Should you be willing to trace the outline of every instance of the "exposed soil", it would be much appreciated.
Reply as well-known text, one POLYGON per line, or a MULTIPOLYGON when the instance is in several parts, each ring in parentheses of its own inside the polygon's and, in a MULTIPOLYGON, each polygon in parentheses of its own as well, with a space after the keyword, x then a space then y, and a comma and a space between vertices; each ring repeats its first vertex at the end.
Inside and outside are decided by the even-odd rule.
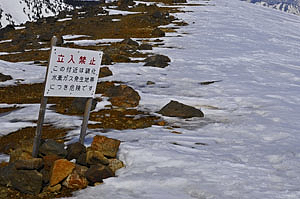
MULTIPOLYGON (((35 135, 36 127, 26 127, 11 133, 5 136, 0 137, 0 153, 10 154, 9 153, 9 152, 17 148, 27 147, 32 148, 33 140, 33 139, 35 135)), ((44 125, 42 129, 42 139, 53 139, 59 142, 63 142, 66 141, 66 137, 67 133, 70 129, 56 128, 52 126, 48 125, 44 125)))

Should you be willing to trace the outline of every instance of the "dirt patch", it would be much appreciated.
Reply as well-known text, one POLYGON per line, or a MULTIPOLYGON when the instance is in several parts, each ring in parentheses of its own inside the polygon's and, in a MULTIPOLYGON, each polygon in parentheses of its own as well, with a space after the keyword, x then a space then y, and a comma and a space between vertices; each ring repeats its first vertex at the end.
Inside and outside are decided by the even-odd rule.
MULTIPOLYGON (((159 7, 155 5, 148 5, 142 4, 136 5, 126 11, 132 11, 132 14, 126 15, 106 15, 108 12, 101 7, 117 6, 117 2, 113 2, 104 5, 78 9, 62 15, 56 18, 52 17, 42 19, 35 23, 29 22, 25 24, 26 29, 17 30, 6 33, 4 39, 11 39, 11 42, 5 42, 0 44, 0 52, 8 52, 8 54, 1 55, 0 59, 13 62, 30 61, 40 62, 42 65, 46 65, 50 49, 50 40, 53 34, 60 38, 62 35, 87 35, 89 40, 103 39, 108 38, 149 38, 156 37, 153 32, 158 26, 169 24, 176 19, 170 13, 175 12, 179 12, 178 8, 170 7, 159 7), (61 20, 67 17, 72 18, 72 20, 61 20)), ((76 48, 87 48, 91 50, 105 50, 110 47, 97 42, 87 47, 67 41, 57 46, 62 46, 76 48)), ((130 60, 128 52, 124 51, 120 51, 124 56, 111 55, 114 62, 137 62, 130 60)), ((143 53, 136 52, 130 53, 130 57, 146 57, 143 53)), ((163 32, 173 32, 173 28, 164 28, 163 32)), ((114 49, 116 46, 112 46, 114 49)))
MULTIPOLYGON (((0 137, 0 153, 4 153, 7 154, 12 150, 22 147, 27 147, 32 148, 33 140, 33 139, 35 135, 36 127, 27 127, 11 133, 7 135, 0 137)), ((66 141, 66 138, 67 132, 72 129, 67 129, 61 128, 59 129, 52 126, 46 125, 44 125, 42 129, 42 139, 54 139, 57 141, 62 142, 66 141)))
POLYGON ((119 129, 117 130, 132 129, 145 128, 149 127, 153 125, 159 125, 162 120, 160 117, 152 115, 148 113, 134 109, 105 109, 96 112, 92 112, 90 116, 90 120, 93 121, 100 122, 95 124, 90 124, 89 123, 88 128, 93 129, 97 128, 106 129, 119 129))

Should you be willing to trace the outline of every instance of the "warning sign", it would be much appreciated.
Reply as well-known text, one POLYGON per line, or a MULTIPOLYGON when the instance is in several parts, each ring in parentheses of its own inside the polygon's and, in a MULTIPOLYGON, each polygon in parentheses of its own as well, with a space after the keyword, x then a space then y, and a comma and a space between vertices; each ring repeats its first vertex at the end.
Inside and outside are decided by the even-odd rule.
POLYGON ((53 47, 51 52, 50 59, 47 76, 44 96, 69 97, 94 97, 95 94, 98 77, 100 67, 103 53, 100 51, 95 51, 78 49, 58 47, 53 47))

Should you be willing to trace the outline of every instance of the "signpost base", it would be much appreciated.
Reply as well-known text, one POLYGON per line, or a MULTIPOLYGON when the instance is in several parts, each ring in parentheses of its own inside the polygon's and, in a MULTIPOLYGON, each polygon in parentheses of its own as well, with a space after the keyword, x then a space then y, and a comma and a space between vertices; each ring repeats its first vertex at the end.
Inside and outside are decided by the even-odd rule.
POLYGON ((92 98, 88 98, 87 102, 86 103, 84 115, 81 129, 80 137, 79 142, 82 144, 84 144, 84 141, 86 133, 89 117, 92 104, 92 100, 93 100, 92 98))

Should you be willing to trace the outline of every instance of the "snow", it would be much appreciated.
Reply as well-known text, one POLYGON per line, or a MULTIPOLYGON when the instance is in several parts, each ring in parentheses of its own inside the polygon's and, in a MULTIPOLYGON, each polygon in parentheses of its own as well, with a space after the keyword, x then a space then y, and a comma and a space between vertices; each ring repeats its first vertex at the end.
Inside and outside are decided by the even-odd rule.
MULTIPOLYGON (((236 0, 212 0, 205 6, 188 6, 182 9, 190 12, 176 13, 177 17, 185 20, 189 25, 180 28, 177 33, 168 33, 167 37, 163 37, 165 46, 154 48, 153 53, 168 55, 172 61, 167 68, 144 67, 142 63, 129 64, 117 63, 110 67, 114 75, 104 79, 122 81, 135 88, 141 96, 140 109, 156 112, 172 99, 202 109, 206 117, 186 119, 163 117, 173 126, 180 126, 180 128, 169 129, 159 126, 134 130, 110 130, 103 135, 122 140, 118 156, 127 166, 119 170, 116 178, 105 179, 104 184, 76 192, 73 198, 83 198, 88 199, 103 198, 134 199, 138 198, 149 199, 159 198, 170 199, 242 199, 262 198, 267 199, 300 199, 300 176, 300 126, 299 122, 300 114, 300 17, 236 0), (202 81, 223 80, 210 85, 200 85, 202 81), (154 81, 153 85, 146 85, 146 81, 154 81), (172 133, 173 130, 182 134, 172 133)), ((25 77, 25 82, 40 82, 45 71, 39 68, 40 72, 33 73, 33 67, 25 64, 14 64, 1 61, 0 71, 18 78, 25 77), (24 73, 20 68, 28 68, 24 73)), ((37 118, 38 105, 24 105, 24 108, 0 118, 1 134, 7 133, 14 118, 21 120, 18 126, 37 118)), ((47 109, 45 122, 60 126, 75 127, 73 131, 69 132, 70 142, 78 141, 81 117, 62 116, 47 109)), ((91 129, 86 138, 86 146, 90 145, 93 136, 101 133, 91 129)), ((97 109, 104 107, 105 103, 98 104, 97 109)), ((0 85, 12 84, 12 80, 0 85)), ((191 1, 188 3, 199 3, 199 1, 191 1)))

